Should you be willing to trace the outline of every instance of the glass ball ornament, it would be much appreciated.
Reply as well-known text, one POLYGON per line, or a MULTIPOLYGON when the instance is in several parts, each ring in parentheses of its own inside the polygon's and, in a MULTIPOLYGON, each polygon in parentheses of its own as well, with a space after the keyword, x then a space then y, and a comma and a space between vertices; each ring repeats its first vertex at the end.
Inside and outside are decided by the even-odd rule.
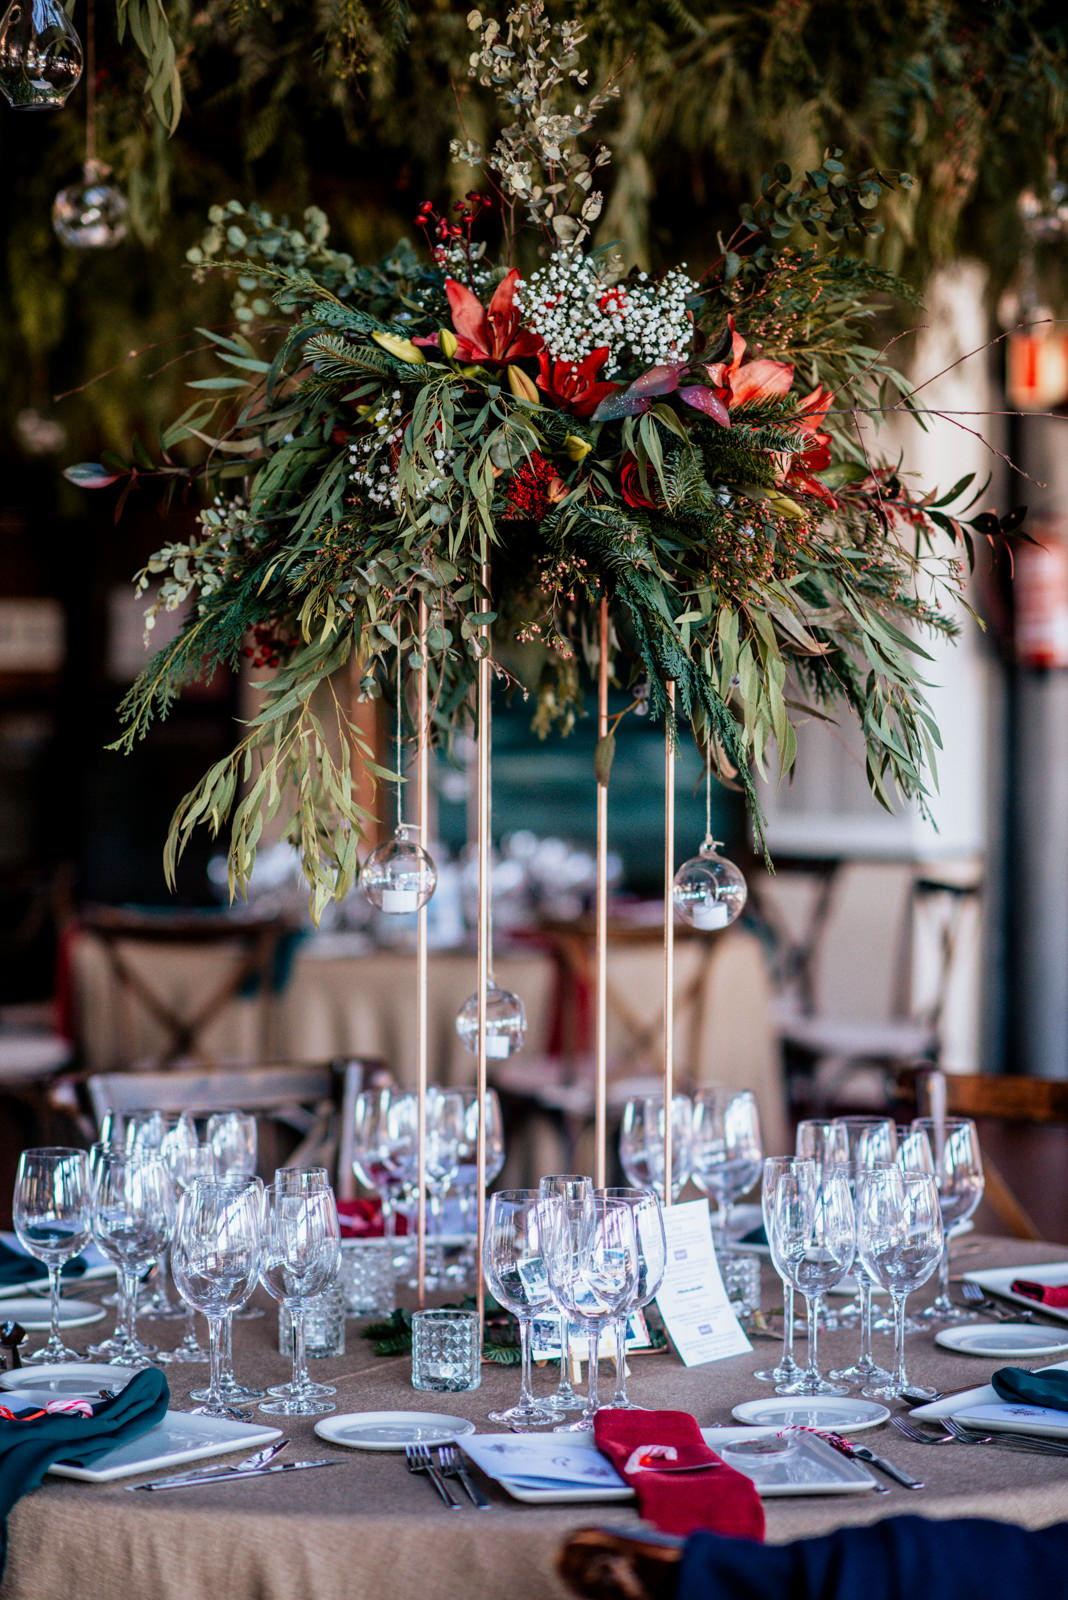
POLYGON ((703 932, 726 928, 738 918, 746 903, 747 887, 744 876, 734 863, 718 854, 714 843, 707 842, 701 846, 699 855, 684 862, 673 879, 673 899, 677 915, 688 925, 703 932))
POLYGON ((83 62, 81 42, 63 7, 55 0, 12 0, 0 22, 0 90, 13 108, 24 109, 60 109, 81 77, 83 62))
MULTIPOLYGON (((486 1058, 496 1060, 506 1059, 522 1050, 527 1024, 525 1007, 521 999, 512 992, 501 988, 491 980, 486 990, 486 1058)), ((477 1056, 479 1045, 479 996, 477 990, 463 1005, 456 1019, 457 1032, 466 1049, 477 1056)))
POLYGON ((53 229, 62 243, 71 248, 82 250, 98 250, 114 248, 125 238, 127 231, 127 201, 121 190, 107 181, 111 170, 105 163, 90 159, 85 163, 81 180, 60 190, 55 197, 52 210, 53 229))
POLYGON ((427 904, 434 892, 437 881, 437 870, 432 858, 412 837, 413 830, 400 823, 389 841, 377 847, 367 857, 360 875, 360 885, 366 897, 375 908, 385 913, 401 915, 418 911, 427 904))

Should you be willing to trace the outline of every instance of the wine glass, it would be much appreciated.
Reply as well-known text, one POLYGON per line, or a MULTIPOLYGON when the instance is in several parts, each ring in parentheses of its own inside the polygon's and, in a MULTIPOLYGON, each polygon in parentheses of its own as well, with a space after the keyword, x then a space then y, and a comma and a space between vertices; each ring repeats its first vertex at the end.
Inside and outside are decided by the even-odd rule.
POLYGON ((266 1190, 264 1246, 260 1276, 266 1290, 289 1310, 293 1335, 293 1372, 288 1394, 274 1394, 259 1407, 270 1415, 316 1415, 334 1411, 335 1403, 314 1392, 308 1378, 305 1345, 305 1315, 308 1302, 334 1284, 340 1267, 340 1230, 334 1194, 328 1188, 295 1194, 274 1184, 266 1190))
MULTIPOLYGON (((168 1154, 168 1162, 171 1177, 177 1191, 179 1205, 182 1196, 196 1179, 210 1179, 216 1176, 214 1152, 208 1144, 173 1145, 168 1154)), ((182 1341, 173 1351, 159 1353, 158 1359, 161 1364, 182 1364, 199 1363, 209 1358, 207 1353, 199 1343, 196 1330, 196 1309, 187 1303, 185 1310, 186 1325, 182 1341)))
MULTIPOLYGON (((459 1167, 451 1188, 458 1198, 464 1246, 459 1259, 449 1269, 449 1277, 466 1283, 477 1266, 475 1251, 477 1236, 477 1220, 475 1213, 477 1178, 477 1146, 480 1121, 476 1088, 465 1087, 455 1091, 463 1098, 465 1109, 464 1129, 459 1148, 459 1167)), ((496 1089, 487 1088, 484 1103, 486 1183, 488 1187, 496 1178, 504 1166, 505 1150, 503 1119, 499 1098, 496 1089)))
POLYGON ((236 1185, 207 1178, 194 1178, 179 1200, 172 1250, 172 1269, 179 1292, 186 1303, 206 1316, 209 1328, 210 1380, 204 1401, 195 1413, 233 1419, 234 1409, 221 1388, 223 1360, 223 1326, 227 1315, 243 1303, 253 1290, 260 1264, 262 1243, 262 1219, 259 1193, 253 1185, 240 1190, 236 1185))
POLYGON ((818 1367, 818 1317, 820 1297, 847 1275, 853 1263, 856 1240, 856 1221, 847 1170, 840 1167, 819 1168, 814 1161, 796 1159, 778 1174, 773 1194, 769 1240, 776 1269, 803 1294, 806 1304, 808 1340, 808 1365, 799 1380, 777 1386, 777 1392, 802 1395, 845 1394, 848 1388, 824 1379, 818 1367))
MULTIPOLYGON (((619 1143, 620 1160, 629 1185, 636 1187, 651 1187, 664 1199, 665 1121, 665 1105, 663 1093, 633 1097, 627 1101, 622 1118, 619 1143)), ((677 1095, 672 1098, 671 1122, 672 1200, 677 1199, 692 1170, 693 1103, 687 1095, 677 1095)))
POLYGON ((535 1402, 531 1382, 531 1345, 533 1321, 538 1312, 552 1305, 545 1256, 547 1242, 539 1192, 528 1190, 500 1190, 489 1198, 483 1245, 483 1268, 486 1284, 497 1301, 518 1319, 521 1351, 521 1392, 517 1405, 502 1411, 489 1413, 489 1419, 519 1432, 553 1423, 559 1413, 535 1402))
POLYGON ((217 1172, 221 1177, 236 1175, 248 1178, 255 1175, 258 1145, 256 1117, 236 1110, 210 1115, 206 1127, 206 1142, 211 1145, 214 1152, 217 1172))
POLYGON ((361 1184, 377 1193, 381 1201, 384 1237, 394 1239, 396 1230, 395 1202, 402 1184, 390 1159, 389 1110, 394 1093, 389 1087, 363 1091, 355 1097, 353 1117, 353 1173, 361 1184))
POLYGON ((24 1150, 19 1159, 13 1198, 14 1229, 20 1242, 29 1254, 46 1265, 49 1274, 51 1315, 49 1339, 42 1348, 25 1358, 28 1362, 59 1362, 88 1359, 64 1345, 59 1330, 60 1277, 63 1263, 77 1255, 90 1240, 92 1217, 89 1161, 85 1151, 61 1147, 24 1150))
MULTIPOLYGON (((875 1167, 892 1163, 896 1155, 896 1129, 891 1118, 855 1116, 835 1118, 837 1127, 844 1133, 847 1145, 847 1166, 854 1203, 859 1175, 875 1167)), ((858 1292, 857 1306, 860 1328, 860 1350, 855 1364, 830 1372, 831 1380, 848 1383, 873 1383, 889 1381, 890 1373, 875 1361, 872 1342, 872 1281, 858 1258, 854 1271, 858 1292)), ((854 1308, 848 1306, 838 1313, 838 1326, 851 1322, 854 1308)))
POLYGON ((136 1301, 139 1277, 158 1261, 169 1237, 171 1199, 169 1178, 163 1162, 158 1155, 103 1148, 96 1154, 93 1201, 93 1234, 101 1249, 117 1266, 121 1275, 122 1308, 116 1330, 114 1351, 107 1357, 113 1364, 144 1366, 155 1350, 139 1341, 136 1332, 136 1301))
POLYGON ((596 1195, 609 1201, 627 1204, 632 1212, 637 1252, 638 1280, 636 1291, 627 1313, 616 1320, 616 1386, 610 1405, 616 1409, 637 1409, 628 1396, 626 1385, 626 1335, 630 1311, 642 1308, 653 1300, 661 1287, 666 1269, 666 1236, 661 1201, 653 1190, 624 1187, 611 1187, 596 1191, 596 1195))
POLYGON ((711 1086, 700 1091, 694 1096, 692 1131, 692 1178, 702 1193, 714 1196, 717 1207, 716 1223, 720 1246, 728 1245, 731 1207, 761 1178, 763 1150, 756 1099, 750 1091, 736 1091, 720 1086, 711 1086))
POLYGON ((443 1198, 459 1169, 461 1142, 465 1134, 466 1110, 462 1096, 456 1091, 430 1089, 426 1098, 425 1171, 433 1245, 430 1273, 436 1287, 444 1284, 446 1272, 443 1225, 443 1198))
MULTIPOLYGON (((783 1286, 784 1304, 784 1327, 782 1348, 779 1360, 775 1367, 754 1372, 753 1376, 760 1381, 785 1386, 791 1385, 800 1379, 803 1370, 794 1355, 794 1287, 776 1264, 774 1250, 769 1251, 783 1286)), ((774 1194, 781 1175, 791 1171, 795 1158, 787 1156, 765 1158, 762 1181, 762 1213, 765 1232, 770 1248, 772 1239, 772 1214, 774 1194)))
MULTIPOLYGON (((559 1318, 561 1350, 558 1387, 547 1403, 559 1412, 582 1411, 586 1402, 573 1388, 570 1372, 570 1321, 562 1313, 559 1318)), ((592 1181, 588 1176, 573 1174, 544 1175, 539 1182, 539 1195, 544 1199, 558 1198, 571 1202, 580 1202, 589 1198, 593 1191, 592 1181)))
POLYGON ((632 1306, 639 1280, 633 1211, 629 1205, 595 1196, 576 1201, 557 1198, 542 1201, 548 1220, 548 1244, 547 1267, 552 1297, 566 1318, 582 1327, 587 1335, 588 1393, 587 1404, 577 1422, 559 1424, 556 1431, 592 1432, 598 1407, 599 1343, 601 1330, 627 1313, 632 1306))
POLYGON ((823 1165, 848 1165, 850 1153, 849 1137, 847 1127, 842 1120, 804 1119, 797 1124, 795 1136, 795 1157, 812 1159, 823 1165))
POLYGON ((934 1175, 939 1197, 944 1233, 943 1253, 939 1268, 938 1292, 934 1301, 917 1315, 917 1320, 924 1323, 949 1323, 971 1320, 972 1313, 954 1306, 949 1297, 949 1247, 953 1228, 973 1215, 982 1198, 985 1183, 977 1129, 973 1120, 949 1117, 942 1120, 923 1118, 914 1119, 910 1127, 927 1133, 934 1160, 934 1175))
POLYGON ((909 1385, 905 1369, 905 1307, 908 1294, 928 1280, 937 1269, 943 1246, 943 1223, 935 1177, 928 1173, 904 1171, 898 1166, 875 1168, 858 1178, 857 1248, 870 1276, 891 1294, 895 1324, 895 1370, 887 1382, 865 1386, 863 1393, 877 1399, 899 1399, 906 1387, 929 1400, 938 1392, 909 1385))

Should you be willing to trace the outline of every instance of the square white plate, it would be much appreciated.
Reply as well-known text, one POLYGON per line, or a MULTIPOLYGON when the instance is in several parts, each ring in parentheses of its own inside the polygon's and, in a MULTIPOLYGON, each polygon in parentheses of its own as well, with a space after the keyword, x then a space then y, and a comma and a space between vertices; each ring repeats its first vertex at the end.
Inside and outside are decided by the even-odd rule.
POLYGON ((281 1429, 180 1412, 168 1411, 158 1425, 136 1439, 119 1446, 86 1467, 56 1462, 47 1470, 53 1475, 96 1483, 142 1474, 210 1457, 250 1450, 281 1437, 281 1429))
POLYGON ((1040 1311, 1042 1316, 1068 1323, 1068 1309, 1059 1309, 1042 1305, 1036 1300, 1013 1293, 1011 1283, 1019 1278, 1054 1286, 1068 1286, 1068 1261, 973 1271, 963 1274, 965 1280, 977 1283, 986 1293, 993 1294, 1019 1305, 1040 1311))
MULTIPOLYGON (((949 1416, 966 1426, 973 1426, 981 1431, 1007 1431, 1033 1433, 1039 1436, 1061 1439, 1068 1439, 1068 1412, 1002 1400, 990 1384, 963 1391, 913 1409, 911 1415, 920 1419, 933 1421, 949 1416)), ((1033 1368, 1035 1372, 1068 1371, 1068 1360, 1033 1368)))

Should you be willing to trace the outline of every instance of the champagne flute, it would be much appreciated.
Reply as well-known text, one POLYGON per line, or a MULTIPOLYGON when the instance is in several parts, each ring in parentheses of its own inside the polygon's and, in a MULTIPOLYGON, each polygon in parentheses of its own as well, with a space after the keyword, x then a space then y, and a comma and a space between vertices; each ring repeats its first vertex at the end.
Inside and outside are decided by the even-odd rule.
POLYGON ((538 1312, 552 1304, 544 1251, 548 1247, 538 1190, 502 1190, 490 1196, 483 1245, 483 1268, 486 1284, 497 1301, 518 1319, 521 1349, 521 1390, 518 1404, 505 1410, 489 1413, 489 1419, 518 1432, 551 1424, 560 1413, 534 1401, 531 1382, 531 1340, 533 1320, 538 1312))
POLYGON ((50 1335, 44 1347, 25 1358, 29 1362, 63 1362, 89 1359, 63 1344, 59 1329, 60 1281, 63 1264, 78 1254, 90 1240, 92 1217, 90 1173, 87 1152, 63 1147, 28 1149, 20 1155, 14 1189, 13 1214, 15 1233, 26 1251, 47 1266, 50 1289, 50 1335))
POLYGON ((653 1300, 661 1287, 666 1269, 666 1236, 661 1201, 653 1190, 624 1187, 610 1187, 595 1193, 599 1198, 628 1205, 633 1216, 637 1254, 638 1279, 636 1291, 626 1314, 616 1319, 616 1385, 610 1405, 615 1409, 638 1409, 628 1397, 626 1385, 626 1336, 630 1312, 645 1306, 653 1300))
POLYGON ((260 1264, 262 1243, 262 1220, 259 1195, 255 1187, 238 1188, 235 1184, 195 1177, 179 1201, 172 1251, 172 1268, 178 1290, 186 1303, 206 1316, 209 1328, 210 1380, 204 1402, 195 1409, 197 1414, 234 1419, 234 1407, 222 1390, 223 1344, 222 1333, 225 1317, 244 1302, 253 1290, 260 1264))
POLYGON ((823 1378, 818 1365, 818 1318, 820 1297, 846 1277, 853 1263, 856 1243, 856 1222, 848 1175, 842 1167, 819 1168, 815 1162, 796 1159, 779 1173, 772 1200, 770 1241, 775 1268, 803 1294, 806 1304, 808 1339, 808 1364, 802 1376, 794 1382, 777 1386, 777 1392, 802 1395, 845 1394, 848 1388, 823 1378))
POLYGON ((555 1198, 542 1202, 548 1217, 548 1244, 547 1267, 552 1296, 566 1318, 584 1328, 587 1340, 588 1368, 588 1396, 586 1405, 577 1422, 559 1424, 556 1431, 592 1432, 598 1408, 599 1344, 601 1330, 624 1315, 633 1303, 639 1280, 633 1211, 629 1205, 595 1196, 576 1201, 555 1198))
POLYGON ((273 1415, 319 1415, 334 1411, 336 1403, 315 1393, 308 1378, 305 1343, 305 1316, 308 1303, 335 1282, 340 1266, 340 1230, 334 1194, 330 1189, 315 1189, 294 1194, 284 1185, 268 1187, 265 1198, 265 1234, 260 1278, 270 1294, 289 1309, 293 1334, 293 1371, 288 1393, 275 1395, 260 1404, 260 1410, 273 1415))
MULTIPOLYGON (((577 1394, 571 1382, 570 1367, 570 1321, 562 1312, 559 1318, 561 1350, 558 1387, 547 1403, 559 1412, 582 1411, 586 1405, 583 1397, 577 1394)), ((557 1198, 572 1202, 580 1202, 589 1198, 593 1191, 592 1181, 588 1176, 573 1174, 556 1174, 542 1177, 539 1183, 539 1196, 545 1200, 557 1198)))
POLYGON ((875 1168, 858 1178, 858 1250, 870 1276, 890 1293, 893 1304, 895 1328, 895 1369, 888 1381, 864 1387, 863 1393, 877 1399, 899 1399, 906 1388, 927 1399, 933 1399, 938 1391, 909 1384, 905 1369, 905 1307, 908 1294, 928 1280, 937 1269, 943 1246, 943 1224, 935 1178, 929 1173, 907 1172, 896 1166, 875 1168))
POLYGON ((942 1256, 939 1266, 938 1294, 932 1304, 918 1313, 917 1320, 923 1323, 951 1323, 970 1320, 973 1313, 954 1306, 949 1297, 949 1251, 951 1234, 954 1227, 972 1216, 981 1201, 985 1184, 977 1127, 971 1119, 951 1118, 941 1119, 916 1118, 910 1125, 912 1129, 927 1132, 934 1159, 934 1174, 939 1196, 944 1236, 942 1256))
POLYGON ((715 1222, 719 1246, 726 1247, 729 1241, 731 1207, 761 1178, 763 1150, 756 1099, 750 1091, 736 1091, 720 1086, 712 1086, 701 1090, 694 1096, 692 1134, 692 1174, 694 1182, 703 1193, 714 1196, 717 1207, 715 1222))

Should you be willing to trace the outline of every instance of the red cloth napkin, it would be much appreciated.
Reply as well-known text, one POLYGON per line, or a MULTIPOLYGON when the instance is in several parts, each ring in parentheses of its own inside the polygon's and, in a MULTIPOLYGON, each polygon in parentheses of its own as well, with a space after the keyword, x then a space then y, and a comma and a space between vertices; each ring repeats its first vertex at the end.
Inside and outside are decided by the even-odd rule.
POLYGON ((765 1522, 762 1504, 751 1480, 725 1464, 705 1442, 692 1415, 677 1411, 617 1410, 605 1407, 597 1412, 594 1425, 595 1444, 637 1493, 640 1513, 662 1531, 682 1536, 701 1530, 762 1542, 765 1522), (675 1452, 669 1463, 674 1470, 655 1470, 665 1446, 675 1452), (719 1463, 713 1468, 690 1472, 682 1469, 700 1463, 719 1463))
POLYGON ((1068 1285, 1055 1286, 1027 1280, 1014 1280, 1011 1285, 1012 1292, 1056 1309, 1068 1309, 1068 1285))
MULTIPOLYGON (((363 1199, 339 1200, 337 1204, 341 1238, 363 1238, 382 1237, 384 1232, 381 1199, 363 1199)), ((407 1218, 398 1213, 395 1218, 397 1236, 406 1235, 408 1228, 407 1218)))

